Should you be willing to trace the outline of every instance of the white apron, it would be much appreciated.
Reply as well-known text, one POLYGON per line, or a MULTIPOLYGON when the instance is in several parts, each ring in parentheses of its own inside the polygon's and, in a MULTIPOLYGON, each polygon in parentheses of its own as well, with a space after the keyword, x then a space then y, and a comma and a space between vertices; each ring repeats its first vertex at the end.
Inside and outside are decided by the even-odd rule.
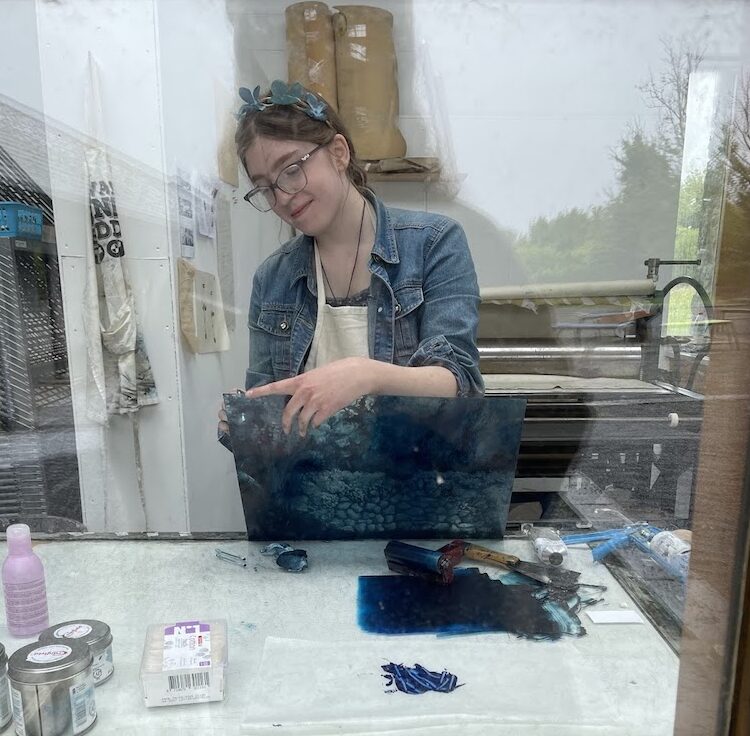
POLYGON ((308 371, 346 357, 369 357, 367 306, 342 306, 334 307, 326 303, 324 282, 321 261, 316 242, 314 246, 317 292, 317 322, 309 354, 304 370, 308 371))

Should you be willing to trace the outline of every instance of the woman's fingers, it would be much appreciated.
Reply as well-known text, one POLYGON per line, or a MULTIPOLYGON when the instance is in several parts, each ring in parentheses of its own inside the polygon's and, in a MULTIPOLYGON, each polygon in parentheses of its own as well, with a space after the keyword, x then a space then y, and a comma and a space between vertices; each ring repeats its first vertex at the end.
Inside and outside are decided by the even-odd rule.
MULTIPOLYGON (((222 400, 218 414, 219 423, 218 424, 218 430, 219 434, 229 434, 230 430, 224 402, 222 400)), ((243 393, 243 389, 235 388, 230 393, 239 394, 243 393)))
MULTIPOLYGON (((298 418, 298 428, 300 436, 302 437, 306 436, 310 423, 315 417, 319 417, 321 412, 320 408, 311 403, 305 405, 300 412, 298 418)), ((319 426, 320 421, 316 420, 313 424, 313 426, 319 426)))
POLYGON ((278 394, 285 395, 293 395, 297 389, 300 381, 301 376, 295 376, 295 377, 284 379, 247 390, 245 395, 249 398, 255 398, 263 396, 278 394))
POLYGON ((300 435, 305 436, 310 426, 317 427, 339 409, 349 404, 367 392, 367 382, 363 382, 364 369, 372 362, 368 359, 346 358, 290 378, 284 379, 247 390, 246 397, 251 398, 272 395, 286 395, 290 396, 281 418, 282 430, 289 435, 296 417, 300 435))
POLYGON ((302 410, 306 403, 306 392, 298 391, 290 398, 282 414, 282 429, 288 435, 291 431, 293 422, 296 415, 302 410))

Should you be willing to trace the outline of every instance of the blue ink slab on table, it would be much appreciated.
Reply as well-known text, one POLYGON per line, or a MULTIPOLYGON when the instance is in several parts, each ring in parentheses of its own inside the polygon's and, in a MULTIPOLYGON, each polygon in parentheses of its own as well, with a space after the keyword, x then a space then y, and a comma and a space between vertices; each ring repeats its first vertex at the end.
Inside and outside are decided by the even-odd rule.
POLYGON ((228 393, 224 397, 248 535, 251 540, 438 538, 500 538, 504 532, 517 460, 526 401, 519 398, 480 398, 364 397, 300 438, 295 426, 290 435, 284 435, 280 421, 287 397, 271 396, 253 399, 228 393))
POLYGON ((445 635, 497 632, 505 632, 533 640, 555 640, 564 635, 582 636, 586 633, 576 613, 577 605, 570 606, 565 601, 552 599, 548 590, 535 585, 506 585, 473 568, 456 568, 457 575, 451 584, 444 585, 431 581, 403 575, 360 576, 358 580, 357 610, 359 627, 369 633, 384 635, 436 634, 445 635))

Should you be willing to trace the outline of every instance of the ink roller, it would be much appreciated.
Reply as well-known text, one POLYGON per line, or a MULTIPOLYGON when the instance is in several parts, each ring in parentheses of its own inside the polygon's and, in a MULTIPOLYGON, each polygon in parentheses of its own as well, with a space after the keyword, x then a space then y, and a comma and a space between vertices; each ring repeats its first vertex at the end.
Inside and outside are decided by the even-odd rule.
POLYGON ((388 567, 392 571, 404 574, 421 577, 445 584, 451 583, 454 576, 454 568, 460 561, 460 557, 451 552, 436 551, 397 541, 390 541, 386 546, 384 552, 388 567))
POLYGON ((557 567, 527 562, 513 555, 470 543, 460 540, 454 540, 438 550, 456 561, 455 565, 464 558, 480 561, 489 564, 496 564, 510 570, 515 571, 541 583, 555 587, 568 588, 578 585, 578 579, 581 573, 576 571, 562 569, 557 567))

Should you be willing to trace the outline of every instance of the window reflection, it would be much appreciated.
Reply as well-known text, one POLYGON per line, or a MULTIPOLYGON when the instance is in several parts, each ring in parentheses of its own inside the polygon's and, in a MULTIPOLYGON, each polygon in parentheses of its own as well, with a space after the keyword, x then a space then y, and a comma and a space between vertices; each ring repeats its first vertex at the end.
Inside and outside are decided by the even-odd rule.
MULTIPOLYGON (((334 681, 336 651, 323 652, 331 638, 350 656, 369 657, 356 617, 359 576, 396 574, 383 553, 392 536, 422 548, 440 563, 452 537, 541 564, 523 525, 554 529, 562 537, 587 534, 586 548, 570 539, 565 564, 605 590, 577 596, 560 642, 518 642, 500 637, 438 643, 454 661, 422 662, 429 674, 444 670, 459 679, 446 699, 463 697, 496 663, 489 652, 497 646, 520 695, 516 715, 559 724, 565 703, 555 684, 584 688, 600 707, 565 713, 575 728, 596 727, 597 717, 628 728, 655 713, 655 732, 719 733, 740 617, 739 591, 745 573, 750 81, 745 3, 451 3, 422 0, 385 4, 345 26, 347 61, 344 68, 336 50, 344 9, 310 2, 292 14, 286 2, 113 4, 112 13, 84 1, 13 4, 0 57, 0 519, 30 524, 47 567, 78 590, 59 560, 93 554, 75 532, 104 538, 105 549, 138 575, 137 590, 106 566, 93 574, 105 611, 131 595, 140 607, 135 633, 121 619, 108 622, 117 637, 138 636, 156 613, 138 594, 164 602, 164 589, 179 580, 181 605, 229 619, 229 634, 254 654, 242 677, 277 662, 286 679, 265 681, 254 698, 257 725, 296 715, 281 695, 310 694, 294 656, 307 665, 322 656, 334 681), (253 327, 269 341, 268 363, 291 374, 296 333, 316 320, 292 297, 268 297, 256 320, 248 319, 253 279, 272 254, 304 229, 271 213, 261 216, 241 201, 248 186, 233 140, 238 87, 266 91, 274 79, 286 79, 294 61, 308 77, 303 81, 346 119, 366 168, 373 202, 408 212, 398 231, 424 226, 421 217, 447 215, 465 230, 479 289, 478 365, 485 387, 482 410, 428 414, 425 403, 364 401, 338 415, 314 441, 286 437, 279 417, 286 397, 253 413, 244 388, 253 327), (124 303, 138 315, 135 328, 159 398, 126 414, 108 410, 106 381, 99 384, 90 345, 107 345, 88 330, 85 294, 97 293, 101 312, 129 334, 126 320, 117 321, 124 303), (110 170, 93 179, 117 194, 117 208, 93 212, 126 244, 113 290, 101 270, 88 268, 94 252, 86 151, 103 155, 110 170), (304 546, 309 565, 297 578, 262 553, 266 541, 304 546), (626 609, 644 622, 628 630, 591 622, 585 611, 626 609), (234 427, 227 443, 243 442, 233 455, 215 441, 222 392, 234 427), (259 600, 289 601, 270 614, 236 591, 255 586, 259 600), (499 428, 509 405, 522 406, 511 442, 499 428), (30 208, 19 221, 44 225, 40 234, 10 222, 16 207, 30 208), (92 129, 84 100, 95 100, 102 128, 92 129), (501 469, 478 465, 514 448, 501 469), (549 704, 528 696, 540 683, 552 693, 549 704), (191 541, 159 547, 149 536, 191 541), (309 618, 309 595, 326 602, 309 618), (139 539, 138 546, 117 547, 119 536, 139 539), (558 654, 567 651, 591 682, 558 654), (619 695, 605 703, 605 680, 619 695)), ((393 364, 406 365, 419 348, 451 364, 432 342, 417 346, 425 302, 431 297, 422 275, 392 281, 393 364)), ((392 675, 415 671, 418 660, 401 661, 392 639, 384 639, 392 675)), ((50 574, 50 611, 78 617, 50 574)), ((372 273, 391 277, 406 257, 373 259, 372 273)), ((467 558, 495 582, 506 569, 467 558)), ((359 699, 338 697, 356 718, 359 699)), ((345 256, 322 263, 334 275, 345 256)), ((413 650, 415 658, 431 651, 423 641, 413 650)), ((113 350, 110 365, 121 368, 122 354, 113 350)), ((183 616, 174 604, 164 622, 183 616)))

